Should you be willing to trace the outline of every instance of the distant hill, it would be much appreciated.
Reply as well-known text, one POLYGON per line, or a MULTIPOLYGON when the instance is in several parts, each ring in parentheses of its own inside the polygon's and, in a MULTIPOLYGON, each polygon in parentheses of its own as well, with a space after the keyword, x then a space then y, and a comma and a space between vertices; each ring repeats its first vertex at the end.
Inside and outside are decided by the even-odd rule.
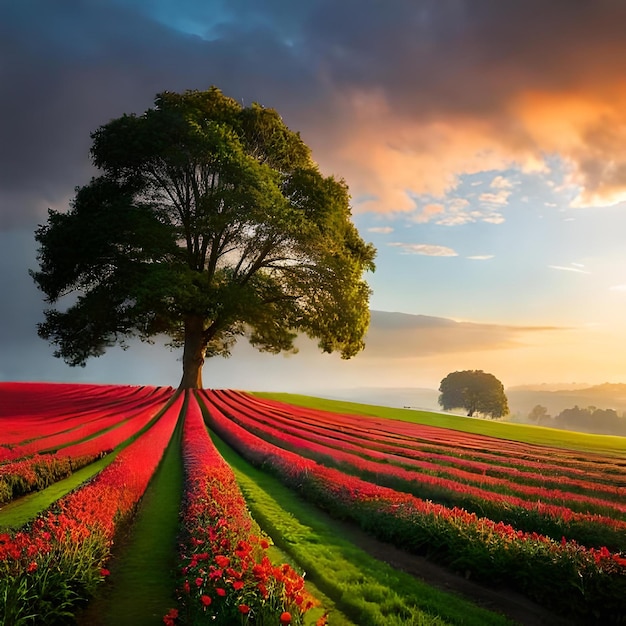
MULTIPOLYGON (((528 385, 512 387, 505 390, 511 413, 509 419, 513 421, 526 422, 528 415, 537 404, 546 407, 548 415, 554 417, 566 409, 575 407, 586 408, 592 406, 599 409, 614 409, 620 416, 626 412, 626 384, 618 383, 607 383, 593 386, 574 384, 561 385, 570 388, 552 389, 552 385, 528 385)), ((428 388, 382 388, 364 387, 340 389, 309 394, 332 399, 399 408, 407 408, 438 411, 442 408, 438 404, 439 391, 428 388)))
POLYGON ((606 383, 601 385, 555 390, 543 390, 540 385, 536 387, 528 386, 509 388, 505 390, 509 402, 509 406, 512 414, 524 417, 537 405, 545 406, 549 415, 556 415, 565 409, 577 406, 584 408, 591 406, 601 409, 613 409, 621 415, 626 409, 626 384, 620 383, 606 383))

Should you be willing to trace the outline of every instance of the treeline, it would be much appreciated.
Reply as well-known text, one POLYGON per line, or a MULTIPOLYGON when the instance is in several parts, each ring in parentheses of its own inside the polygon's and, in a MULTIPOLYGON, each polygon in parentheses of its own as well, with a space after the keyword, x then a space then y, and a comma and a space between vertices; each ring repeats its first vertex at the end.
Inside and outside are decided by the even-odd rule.
POLYGON ((620 415, 613 409, 602 409, 592 406, 582 408, 576 405, 572 408, 565 409, 555 416, 550 416, 544 406, 536 405, 528 415, 528 419, 532 422, 544 426, 582 432, 626 436, 626 412, 620 415))

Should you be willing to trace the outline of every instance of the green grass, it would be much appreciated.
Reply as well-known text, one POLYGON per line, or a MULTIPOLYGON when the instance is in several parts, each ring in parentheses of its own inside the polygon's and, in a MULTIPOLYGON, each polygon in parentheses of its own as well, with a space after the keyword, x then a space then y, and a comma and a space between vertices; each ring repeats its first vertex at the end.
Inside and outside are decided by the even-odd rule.
POLYGON ((372 557, 349 540, 343 527, 313 506, 303 501, 276 479, 250 465, 227 445, 212 435, 219 451, 233 469, 254 517, 280 548, 289 554, 297 564, 307 572, 307 577, 334 603, 336 610, 331 609, 329 623, 335 626, 346 626, 352 623, 362 626, 393 626, 462 624, 466 626, 500 626, 511 623, 503 617, 478 607, 457 596, 440 591, 372 557))
POLYGON ((176 539, 178 531, 180 505, 184 486, 183 465, 181 448, 182 434, 182 418, 178 423, 160 464, 141 501, 137 512, 119 548, 115 551, 109 566, 111 574, 101 595, 96 598, 81 621, 86 626, 110 626, 158 626, 163 624, 163 617, 171 607, 176 605, 175 597, 176 539))
POLYGON ((19 528, 36 517, 42 511, 46 509, 59 499, 109 465, 115 458, 120 450, 116 451, 88 465, 73 473, 68 477, 57 482, 40 491, 31 493, 5 505, 0 509, 0 529, 19 528))
POLYGON ((399 420, 408 422, 453 429, 459 431, 490 436, 502 439, 562 448, 578 451, 589 451, 599 454, 608 454, 626 458, 626 438, 617 436, 582 433, 539 426, 522 424, 514 424, 495 420, 468 418, 463 416, 442 414, 433 412, 388 407, 325 399, 309 396, 287 393, 253 392, 252 395, 300 406, 338 413, 346 413, 399 420))

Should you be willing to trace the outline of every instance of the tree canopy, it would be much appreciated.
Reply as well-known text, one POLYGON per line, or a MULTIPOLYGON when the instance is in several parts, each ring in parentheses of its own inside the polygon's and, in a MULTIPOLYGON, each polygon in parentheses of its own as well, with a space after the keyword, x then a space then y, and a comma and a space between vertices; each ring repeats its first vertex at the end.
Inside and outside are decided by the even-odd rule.
POLYGON ((445 410, 451 410, 457 408, 462 408, 468 411, 467 415, 472 416, 477 413, 487 415, 495 418, 504 416, 509 413, 508 403, 502 383, 493 375, 480 370, 457 371, 449 374, 441 381, 440 388, 439 404, 445 410))
POLYGON ((201 368, 206 356, 227 355, 238 338, 245 337, 259 350, 271 352, 294 351, 294 338, 301 332, 317 340, 320 349, 349 358, 361 351, 369 321, 369 288, 362 275, 374 269, 375 248, 363 241, 351 220, 349 189, 343 180, 321 174, 300 134, 289 129, 275 110, 255 104, 245 108, 213 86, 208 91, 164 92, 156 96, 154 107, 140 115, 130 114, 110 121, 92 133, 91 157, 100 174, 78 189, 67 213, 49 210, 48 222, 37 229, 39 270, 30 273, 50 304, 38 334, 55 346, 55 355, 75 367, 117 343, 126 346, 132 337, 148 341, 159 335, 169 336, 172 346, 184 348, 182 387, 202 387, 201 368))

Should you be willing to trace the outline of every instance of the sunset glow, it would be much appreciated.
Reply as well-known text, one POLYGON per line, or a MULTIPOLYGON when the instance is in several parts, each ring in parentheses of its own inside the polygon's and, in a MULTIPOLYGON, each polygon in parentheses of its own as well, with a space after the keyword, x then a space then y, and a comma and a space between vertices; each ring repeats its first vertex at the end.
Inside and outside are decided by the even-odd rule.
POLYGON ((2 306, 0 380, 83 380, 120 383, 176 384, 180 362, 164 346, 138 346, 127 352, 115 349, 79 370, 67 368, 35 334, 44 304, 27 272, 37 266, 33 233, 50 208, 65 210, 76 186, 85 184, 94 173, 89 160, 90 133, 113 117, 146 110, 157 92, 207 88, 213 84, 246 105, 254 101, 277 109, 291 129, 298 130, 324 173, 345 179, 352 195, 353 219, 362 236, 378 248, 377 271, 366 277, 371 287, 373 317, 365 351, 350 361, 323 354, 303 338, 299 355, 287 357, 258 354, 245 344, 236 347, 230 360, 211 360, 206 366, 206 386, 313 392, 325 389, 371 386, 435 388, 450 371, 475 368, 493 372, 506 387, 523 383, 626 382, 626 70, 625 5, 607 0, 587 3, 525 1, 336 3, 319 0, 279 8, 271 4, 185 1, 80 3, 76 10, 39 0, 4 4, 0 10, 0 48, 11 61, 3 70, 3 129, 0 144, 0 238, 2 306))

